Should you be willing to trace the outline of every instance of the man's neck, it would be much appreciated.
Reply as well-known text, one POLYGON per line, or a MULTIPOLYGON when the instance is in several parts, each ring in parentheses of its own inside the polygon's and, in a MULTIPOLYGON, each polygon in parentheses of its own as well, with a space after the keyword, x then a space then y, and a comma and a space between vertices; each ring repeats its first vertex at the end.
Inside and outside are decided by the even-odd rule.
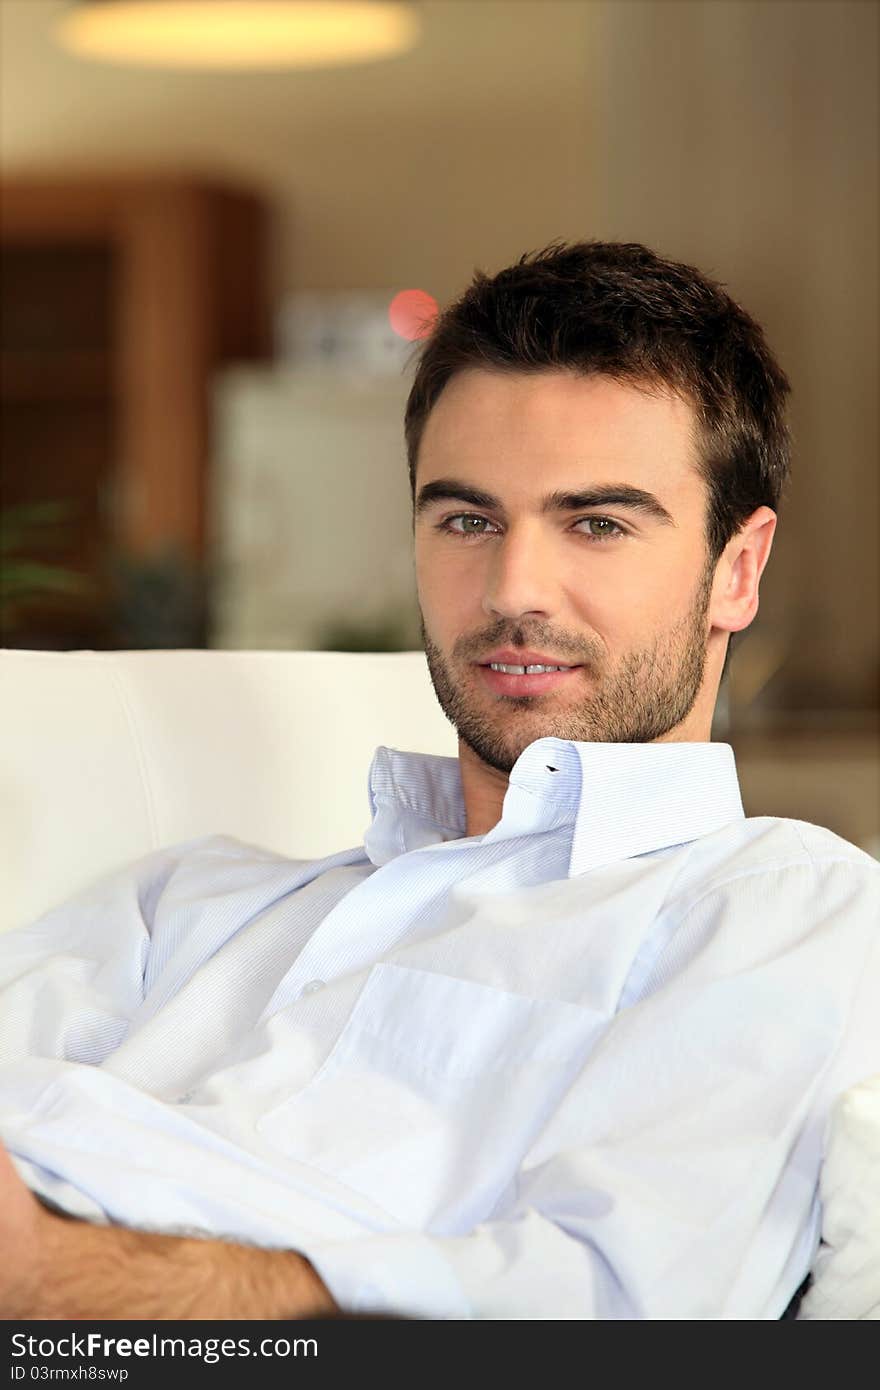
POLYGON ((466 812, 466 835, 470 837, 483 836, 501 820, 504 798, 508 785, 508 777, 503 773, 488 766, 466 745, 459 739, 459 763, 464 804, 466 812))

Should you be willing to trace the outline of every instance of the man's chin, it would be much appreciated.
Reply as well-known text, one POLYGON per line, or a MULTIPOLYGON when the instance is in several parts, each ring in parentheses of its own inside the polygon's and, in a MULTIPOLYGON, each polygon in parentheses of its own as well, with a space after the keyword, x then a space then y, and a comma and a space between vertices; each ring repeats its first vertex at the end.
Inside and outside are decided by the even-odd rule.
POLYGON ((507 776, 524 751, 533 743, 542 738, 551 737, 567 740, 585 737, 582 733, 576 734, 570 731, 561 731, 558 725, 552 727, 544 719, 531 727, 518 729, 511 738, 510 729, 506 729, 507 737, 499 736, 499 731, 484 727, 478 733, 466 727, 456 727, 460 741, 480 761, 507 776))

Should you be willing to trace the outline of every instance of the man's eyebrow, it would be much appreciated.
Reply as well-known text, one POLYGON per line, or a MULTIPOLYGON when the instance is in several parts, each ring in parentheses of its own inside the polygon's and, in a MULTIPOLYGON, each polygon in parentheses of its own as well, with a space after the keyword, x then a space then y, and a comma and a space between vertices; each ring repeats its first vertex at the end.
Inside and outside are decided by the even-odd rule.
MULTIPOLYGON (((541 513, 573 511, 600 506, 616 506, 638 511, 665 525, 676 526, 673 518, 657 497, 646 491, 626 483, 608 483, 573 492, 556 491, 545 496, 541 504, 541 513)), ((419 491, 415 506, 415 516, 420 517, 428 507, 441 500, 454 500, 485 509, 504 511, 501 500, 489 493, 456 479, 437 479, 423 486, 419 491)))

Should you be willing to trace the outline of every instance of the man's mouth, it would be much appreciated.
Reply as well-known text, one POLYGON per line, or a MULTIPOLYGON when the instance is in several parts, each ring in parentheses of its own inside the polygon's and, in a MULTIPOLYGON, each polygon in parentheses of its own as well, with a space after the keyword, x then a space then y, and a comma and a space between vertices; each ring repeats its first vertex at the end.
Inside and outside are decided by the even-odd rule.
POLYGON ((482 677, 489 689, 499 695, 541 695, 557 688, 572 680, 580 667, 549 667, 542 664, 521 665, 494 662, 479 665, 482 677))
POLYGON ((489 664, 490 669, 511 674, 534 674, 552 671, 574 669, 569 666, 546 665, 542 664, 519 665, 490 662, 489 664))

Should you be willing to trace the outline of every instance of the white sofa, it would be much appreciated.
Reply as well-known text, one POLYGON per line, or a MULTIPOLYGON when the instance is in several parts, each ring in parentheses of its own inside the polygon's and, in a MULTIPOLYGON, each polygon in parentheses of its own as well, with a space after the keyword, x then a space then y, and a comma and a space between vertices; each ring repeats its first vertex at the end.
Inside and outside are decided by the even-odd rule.
MULTIPOLYGON (((62 652, 0 650, 0 931, 31 921, 90 882, 156 848, 211 833, 222 833, 296 857, 317 857, 361 842, 369 819, 367 772, 377 744, 455 756, 458 743, 433 694, 423 652, 381 653, 174 651, 62 652), (311 790, 307 799, 296 795, 301 781, 311 790), (315 806, 314 787, 326 790, 315 806)), ((823 1244, 800 1318, 880 1318, 880 1076, 849 1092, 835 1112, 823 1176, 823 1244)))
POLYGON ((366 775, 377 744, 455 756, 458 743, 433 694, 423 653, 234 652, 197 650, 94 652, 0 651, 0 930, 29 921, 95 879, 154 849, 207 834, 222 833, 295 857, 318 857, 361 842, 370 818, 366 775), (310 788, 308 798, 297 795, 301 784, 310 788), (325 788, 315 808, 315 787, 325 788))

